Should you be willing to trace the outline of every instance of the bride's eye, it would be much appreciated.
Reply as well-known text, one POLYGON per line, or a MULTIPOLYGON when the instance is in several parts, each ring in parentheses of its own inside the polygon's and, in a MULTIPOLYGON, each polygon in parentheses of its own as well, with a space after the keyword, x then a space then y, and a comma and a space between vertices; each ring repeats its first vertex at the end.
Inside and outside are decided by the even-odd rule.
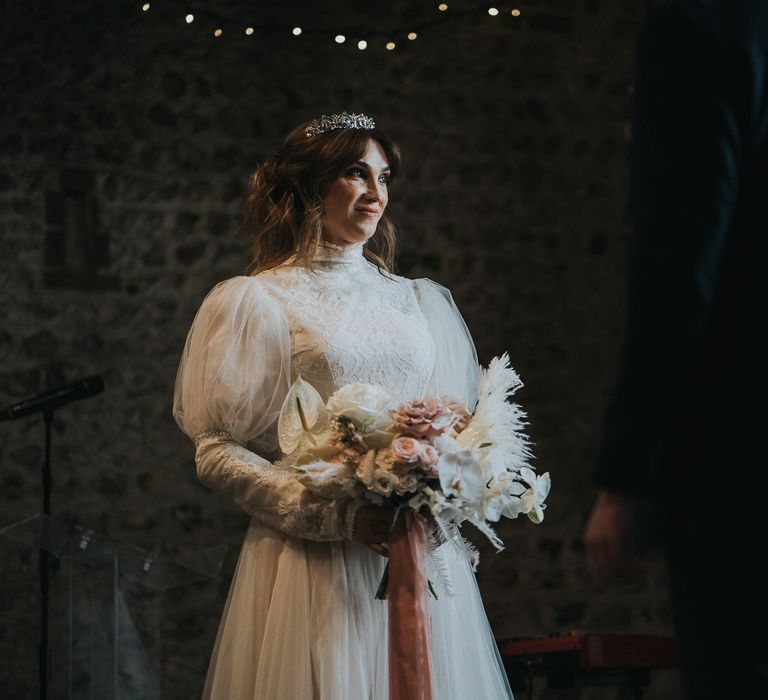
POLYGON ((357 167, 354 167, 349 169, 346 173, 346 177, 351 177, 364 178, 365 174, 361 168, 357 167))

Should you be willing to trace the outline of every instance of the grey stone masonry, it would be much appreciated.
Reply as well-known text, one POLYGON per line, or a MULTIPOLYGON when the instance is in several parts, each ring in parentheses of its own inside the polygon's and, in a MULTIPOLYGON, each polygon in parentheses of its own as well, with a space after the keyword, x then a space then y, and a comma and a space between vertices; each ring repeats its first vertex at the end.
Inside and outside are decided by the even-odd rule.
MULTIPOLYGON (((430 277, 450 288, 473 334, 482 363, 507 350, 526 385, 517 396, 528 412, 539 470, 552 472, 553 489, 542 525, 520 520, 498 524, 507 549, 499 555, 472 533, 481 550, 478 580, 494 632, 507 635, 567 633, 569 629, 669 633, 672 627, 661 564, 651 557, 642 580, 616 589, 595 585, 587 570, 580 539, 594 495, 589 476, 599 425, 615 369, 622 317, 627 195, 626 140, 634 43, 644 4, 627 0, 527 0, 499 3, 499 17, 479 11, 423 30, 415 42, 397 34, 395 51, 385 50, 386 29, 434 18, 437 3, 308 3, 195 2, 196 22, 185 23, 183 3, 159 3, 142 13, 141 2, 8 0, 0 11, 0 406, 88 374, 103 374, 106 392, 57 411, 53 432, 53 513, 141 547, 195 549, 226 543, 230 551, 218 580, 152 596, 133 591, 141 613, 136 621, 167 699, 198 697, 247 518, 232 503, 207 491, 196 479, 192 445, 170 416, 175 373, 187 330, 203 297, 215 282, 244 271, 246 242, 239 226, 249 173, 299 121, 342 110, 369 114, 402 145, 404 174, 393 187, 390 204, 400 228, 399 273, 430 277), (306 29, 298 38, 285 31, 242 33, 247 19, 306 29), (215 39, 205 7, 228 12, 223 36, 215 39), (382 31, 363 52, 355 44, 375 27, 382 31), (342 28, 350 38, 341 46, 332 39, 342 28)), ((6 698, 34 697, 37 691, 37 558, 28 549, 5 540, 0 543, 0 589, 5 619, 0 629, 0 685, 6 698)), ((0 425, 0 527, 40 511, 43 426, 39 416, 0 425)), ((674 673, 655 675, 646 700, 678 697, 674 673)), ((469 0, 449 0, 449 13, 473 6, 469 0)), ((604 691, 585 691, 583 698, 605 698, 604 691)))

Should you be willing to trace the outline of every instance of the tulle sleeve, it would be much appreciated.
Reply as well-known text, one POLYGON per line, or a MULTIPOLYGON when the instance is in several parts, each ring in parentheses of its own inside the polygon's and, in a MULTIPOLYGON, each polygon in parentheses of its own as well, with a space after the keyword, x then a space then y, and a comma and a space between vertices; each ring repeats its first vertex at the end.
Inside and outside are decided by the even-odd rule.
POLYGON ((319 541, 329 541, 352 537, 356 510, 350 499, 330 500, 315 495, 298 482, 292 470, 278 467, 263 456, 279 453, 275 425, 290 384, 290 338, 287 320, 278 301, 272 299, 259 280, 251 277, 236 277, 218 284, 205 298, 188 334, 177 375, 173 414, 181 429, 195 441, 195 458, 199 480, 210 488, 231 498, 244 510, 262 523, 297 537, 319 541))
POLYGON ((262 454, 272 453, 277 447, 274 427, 284 398, 290 385, 290 339, 287 321, 279 302, 271 297, 257 278, 241 276, 221 282, 209 292, 196 315, 188 335, 177 373, 173 410, 174 418, 185 433, 193 439, 205 431, 217 430, 226 431, 236 441, 262 454))
POLYGON ((435 363, 433 372, 427 388, 427 394, 450 395, 464 402, 472 410, 477 402, 478 394, 479 367, 476 350, 468 329, 448 289, 427 278, 414 280, 417 298, 428 323, 430 332, 435 342, 435 363))

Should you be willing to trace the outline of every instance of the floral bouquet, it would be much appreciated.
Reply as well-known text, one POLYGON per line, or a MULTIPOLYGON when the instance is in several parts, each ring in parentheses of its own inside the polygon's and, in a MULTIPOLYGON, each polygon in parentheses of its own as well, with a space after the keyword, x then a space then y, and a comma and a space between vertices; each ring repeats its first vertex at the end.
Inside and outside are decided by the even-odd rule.
POLYGON ((478 560, 477 550, 460 535, 459 526, 467 520, 483 532, 499 551, 504 545, 489 525, 504 516, 512 519, 523 513, 534 523, 541 523, 550 486, 549 474, 537 475, 530 465, 530 444, 524 432, 525 414, 518 405, 507 400, 523 384, 504 353, 481 371, 478 401, 473 411, 454 398, 433 396, 411 401, 391 410, 392 400, 379 385, 351 383, 337 390, 326 403, 311 385, 298 377, 286 397, 278 420, 278 435, 281 448, 299 473, 298 480, 314 493, 330 499, 350 497, 398 511, 390 538, 389 561, 376 597, 383 598, 389 586, 390 652, 390 685, 403 691, 398 697, 429 697, 429 650, 426 641, 426 587, 437 597, 424 571, 430 543, 451 542, 470 558, 475 568, 478 560), (427 659, 427 668, 412 668, 413 659, 427 659))
POLYGON ((550 486, 549 474, 538 475, 531 467, 530 442, 523 431, 525 415, 520 406, 507 400, 523 384, 504 353, 480 373, 478 402, 472 414, 464 404, 450 397, 429 397, 405 403, 390 411, 391 399, 380 386, 352 382, 336 391, 325 404, 312 385, 298 377, 284 402, 278 424, 279 445, 285 454, 297 453, 292 462, 300 474, 299 481, 312 491, 328 499, 352 497, 378 505, 400 510, 405 508, 431 516, 445 539, 470 552, 476 566, 477 554, 458 534, 457 527, 467 520, 480 529, 499 550, 504 547, 488 523, 524 514, 535 523, 541 523, 550 486))

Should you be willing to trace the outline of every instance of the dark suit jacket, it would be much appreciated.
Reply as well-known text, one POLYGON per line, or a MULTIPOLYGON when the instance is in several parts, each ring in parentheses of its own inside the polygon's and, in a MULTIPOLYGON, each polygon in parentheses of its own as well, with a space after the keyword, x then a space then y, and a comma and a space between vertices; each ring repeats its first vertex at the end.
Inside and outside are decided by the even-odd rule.
POLYGON ((627 312, 621 369, 604 422, 603 436, 595 470, 595 482, 602 487, 636 494, 647 505, 641 540, 700 539, 725 531, 766 529, 768 521, 768 161, 768 0, 687 0, 663 6, 647 19, 638 42, 631 172, 631 215, 634 232, 628 263, 627 312))

